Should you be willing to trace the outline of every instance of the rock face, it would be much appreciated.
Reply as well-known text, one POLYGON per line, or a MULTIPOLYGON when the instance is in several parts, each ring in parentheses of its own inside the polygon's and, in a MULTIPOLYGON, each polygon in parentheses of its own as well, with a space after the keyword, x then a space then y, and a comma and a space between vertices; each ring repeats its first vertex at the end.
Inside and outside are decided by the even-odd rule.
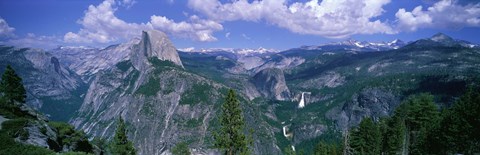
POLYGON ((282 70, 281 69, 273 68, 269 68, 261 71, 256 74, 251 80, 254 84, 259 92, 265 97, 274 99, 279 100, 288 100, 290 97, 290 92, 286 84, 284 75, 282 70))
POLYGON ((75 112, 80 105, 82 99, 80 91, 85 85, 78 75, 61 64, 57 58, 42 50, 28 49, 19 49, 12 47, 0 46, 0 74, 9 63, 15 70, 18 75, 22 77, 22 81, 27 91, 27 104, 45 113, 50 114, 51 118, 55 120, 68 120, 71 115, 75 112))
MULTIPOLYGON (((37 69, 37 73, 33 73, 35 77, 35 81, 28 81, 33 85, 28 85, 26 90, 31 90, 35 96, 50 96, 54 97, 58 99, 66 99, 71 97, 70 91, 72 91, 79 87, 82 83, 77 75, 61 65, 56 57, 54 57, 50 54, 44 51, 27 50, 24 54, 25 58, 33 64, 33 68, 37 69), (40 82, 36 79, 42 79, 43 82, 40 82)), ((30 76, 23 76, 28 78, 30 76)))
POLYGON ((139 38, 134 38, 128 42, 116 45, 113 45, 103 49, 80 47, 60 47, 56 49, 49 51, 53 55, 58 58, 60 63, 68 67, 73 70, 76 74, 80 75, 84 81, 89 81, 93 79, 95 74, 100 71, 105 70, 110 68, 119 62, 128 59, 129 54, 133 47, 133 45, 138 44, 140 40, 139 38))
POLYGON ((374 118, 376 120, 381 117, 386 116, 392 113, 395 108, 400 104, 400 99, 390 92, 388 91, 377 88, 370 89, 366 89, 357 94, 352 97, 352 101, 345 103, 342 107, 338 107, 331 110, 327 113, 327 117, 335 121, 338 127, 343 130, 347 129, 354 126, 358 125, 363 118, 368 117, 374 118))
POLYGON ((326 87, 333 88, 340 86, 344 83, 345 83, 345 77, 335 72, 328 72, 321 75, 317 78, 310 79, 305 81, 301 83, 300 84, 299 86, 303 88, 322 88, 326 87))
POLYGON ((182 63, 176 50, 176 49, 167 37, 165 33, 154 30, 149 31, 143 31, 141 40, 139 44, 134 46, 134 50, 137 52, 132 52, 130 56, 133 65, 139 70, 144 70, 146 64, 142 61, 146 59, 146 58, 155 57, 163 61, 170 61, 179 66, 183 67, 182 63))
MULTIPOLYGON (((121 61, 111 68, 97 73, 90 85, 83 104, 79 110, 76 118, 72 119, 70 123, 91 135, 107 138, 111 138, 114 133, 117 118, 121 116, 125 119, 128 129, 128 135, 135 145, 139 154, 160 154, 168 152, 174 145, 180 142, 190 142, 189 147, 206 154, 212 153, 213 150, 208 149, 212 141, 212 132, 215 127, 213 123, 220 104, 223 103, 223 95, 227 90, 225 86, 188 71, 184 69, 176 51, 164 33, 153 31, 143 32, 141 41, 133 47, 129 55, 129 59, 121 61)), ((256 150, 260 154, 273 150, 274 142, 267 144, 272 147, 255 146, 263 149, 263 153, 256 150)))
POLYGON ((38 120, 40 121, 32 121, 27 124, 24 128, 23 130, 28 133, 28 137, 17 137, 16 140, 17 141, 21 143, 33 145, 51 149, 52 150, 54 150, 54 148, 58 148, 60 147, 58 142, 56 142, 57 138, 57 135, 53 128, 52 128, 46 124, 48 123, 38 120))

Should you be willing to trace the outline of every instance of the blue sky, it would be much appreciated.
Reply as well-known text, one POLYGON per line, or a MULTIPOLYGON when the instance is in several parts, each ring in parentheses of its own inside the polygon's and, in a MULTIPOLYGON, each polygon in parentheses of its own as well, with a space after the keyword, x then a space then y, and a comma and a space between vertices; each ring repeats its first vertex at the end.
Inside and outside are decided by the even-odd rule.
POLYGON ((108 45, 124 42, 134 37, 139 37, 141 30, 156 29, 167 33, 177 48, 193 47, 197 48, 217 48, 221 47, 238 48, 263 48, 286 49, 306 45, 313 45, 344 40, 350 38, 363 41, 390 41, 398 38, 405 41, 410 41, 429 37, 436 33, 441 32, 456 38, 480 44, 480 17, 480 2, 473 0, 355 0, 302 0, 298 1, 288 0, 227 0, 108 0, 44 0, 40 1, 22 0, 0 1, 0 44, 41 48, 54 48, 60 45, 104 47, 108 45))

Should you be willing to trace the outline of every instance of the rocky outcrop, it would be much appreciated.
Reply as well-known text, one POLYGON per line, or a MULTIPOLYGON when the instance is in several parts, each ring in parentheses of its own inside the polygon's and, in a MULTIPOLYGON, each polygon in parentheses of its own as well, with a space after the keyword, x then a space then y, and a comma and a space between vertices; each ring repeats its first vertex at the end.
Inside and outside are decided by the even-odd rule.
POLYGON ((284 75, 282 70, 281 69, 273 68, 268 68, 259 72, 255 75, 253 76, 251 80, 254 84, 259 92, 265 97, 277 100, 288 100, 290 97, 290 92, 286 84, 284 75))
POLYGON ((102 49, 95 48, 81 47, 60 47, 49 51, 53 55, 58 58, 60 63, 74 71, 77 74, 81 76, 83 80, 87 82, 92 80, 94 77, 94 75, 100 71, 105 70, 110 68, 121 61, 128 59, 130 51, 132 50, 134 45, 138 44, 141 40, 139 38, 135 38, 127 42, 116 45, 112 45, 102 49))
POLYGON ((57 150, 61 147, 59 143, 55 141, 57 140, 57 134, 46 122, 42 121, 29 121, 22 130, 29 136, 25 137, 20 136, 15 138, 16 141, 25 144, 33 145, 53 150, 57 150))
POLYGON ((330 88, 334 88, 340 86, 345 83, 345 77, 340 74, 336 72, 331 71, 329 72, 324 73, 318 77, 307 80, 299 84, 300 87, 303 88, 317 88, 315 89, 327 87, 330 88))
POLYGON ((313 139, 321 135, 327 130, 327 126, 325 125, 319 124, 315 124, 311 123, 313 124, 307 124, 297 125, 293 127, 293 142, 294 144, 298 144, 304 141, 313 139))
POLYGON ((392 92, 378 88, 373 88, 369 89, 366 89, 353 96, 351 101, 346 102, 343 106, 334 108, 327 112, 327 117, 335 121, 336 124, 339 129, 345 130, 351 127, 358 125, 362 119, 366 117, 370 117, 377 121, 381 117, 387 116, 393 112, 396 107, 400 104, 400 99, 393 94, 392 92))
POLYGON ((272 68, 276 68, 284 70, 291 69, 302 64, 306 61, 304 58, 300 57, 289 57, 279 54, 272 56, 273 58, 259 66, 253 69, 255 73, 265 69, 272 68))
POLYGON ((147 60, 147 58, 156 58, 163 61, 170 61, 179 66, 183 67, 182 63, 176 50, 176 49, 170 41, 165 33, 154 30, 149 31, 143 31, 141 40, 138 45, 134 45, 133 52, 130 53, 130 59, 133 65, 136 69, 141 71, 146 70, 146 65, 149 65, 143 60, 147 60))
POLYGON ((0 72, 1 74, 7 65, 11 65, 19 76, 22 77, 22 81, 27 91, 27 104, 34 108, 46 113, 50 115, 53 120, 66 120, 75 112, 83 100, 81 96, 82 92, 80 91, 85 84, 78 75, 60 63, 58 59, 46 51, 34 49, 19 49, 14 47, 0 46, 0 72))
POLYGON ((23 53, 26 59, 33 64, 35 71, 31 76, 24 76, 28 81, 27 90, 30 90, 34 96, 49 96, 53 97, 57 99, 64 99, 71 98, 71 92, 78 88, 82 84, 83 84, 78 75, 77 75, 61 65, 56 57, 54 57, 50 54, 44 51, 36 50, 28 50, 23 53), (32 81, 30 81, 30 78, 34 78, 32 81), (41 78, 41 82, 37 80, 41 78))

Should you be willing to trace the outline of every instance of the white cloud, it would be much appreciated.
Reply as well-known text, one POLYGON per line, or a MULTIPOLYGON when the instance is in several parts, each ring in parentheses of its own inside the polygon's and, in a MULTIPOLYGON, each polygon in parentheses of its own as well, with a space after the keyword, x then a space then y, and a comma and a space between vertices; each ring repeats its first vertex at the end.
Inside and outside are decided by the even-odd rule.
POLYGON ((63 42, 61 39, 56 36, 38 36, 32 33, 28 33, 25 37, 17 37, 9 39, 4 42, 0 42, 2 44, 19 47, 39 48, 49 49, 54 48, 62 44, 63 42))
POLYGON ((251 38, 245 34, 242 34, 242 37, 247 40, 251 40, 251 38))
POLYGON ((425 10, 420 6, 415 7, 411 12, 406 11, 404 8, 400 9, 395 15, 398 21, 398 26, 401 30, 414 31, 420 28, 439 28, 456 29, 460 29, 464 27, 480 27, 480 3, 463 5, 463 6, 454 0, 442 0, 437 2, 430 7, 425 10))
POLYGON ((14 33, 15 28, 9 26, 7 22, 2 18, 0 16, 0 39, 2 38, 6 38, 13 37, 15 36, 14 33))
POLYGON ((220 24, 211 20, 207 20, 201 19, 197 16, 190 16, 188 23, 184 21, 177 23, 172 20, 167 18, 164 16, 155 16, 155 15, 151 17, 151 25, 156 29, 171 33, 177 36, 187 38, 191 38, 195 40, 202 41, 215 41, 218 39, 213 36, 213 32, 223 30, 223 26, 220 24))
POLYGON ((379 20, 373 20, 384 12, 382 7, 390 2, 390 0, 324 0, 320 2, 317 0, 311 0, 305 3, 297 2, 288 5, 286 0, 258 0, 250 2, 246 0, 240 0, 226 3, 222 3, 217 0, 188 0, 189 7, 201 13, 211 19, 219 22, 241 20, 259 22, 263 21, 289 30, 293 33, 318 35, 331 38, 338 38, 347 37, 354 34, 395 33, 388 24, 379 20))
POLYGON ((85 13, 84 17, 77 22, 83 26, 77 33, 69 32, 65 34, 64 39, 66 42, 89 43, 106 43, 116 41, 121 38, 130 38, 138 35, 142 29, 149 29, 147 24, 128 23, 116 17, 114 13, 116 10, 115 5, 115 1, 111 0, 106 0, 97 6, 90 5, 85 13))
POLYGON ((135 0, 123 0, 119 2, 120 4, 121 5, 127 8, 128 9, 131 7, 136 3, 138 2, 135 0))
POLYGON ((230 39, 230 34, 232 33, 228 32, 225 34, 225 38, 230 39))
MULTIPOLYGON (((77 22, 83 26, 78 32, 69 32, 64 35, 64 41, 70 43, 85 43, 89 44, 96 43, 108 43, 124 39, 129 39, 140 35, 142 30, 148 30, 155 29, 160 30, 177 37, 188 38, 200 41, 213 41, 217 39, 213 36, 213 32, 216 31, 223 30, 223 26, 213 21, 201 19, 196 16, 190 16, 189 21, 176 22, 163 16, 157 16, 155 15, 151 16, 151 20, 146 23, 129 23, 122 20, 115 16, 117 2, 113 0, 106 0, 97 6, 90 5, 83 18, 82 18, 77 22)), ((125 3, 125 0, 119 3, 125 3)))

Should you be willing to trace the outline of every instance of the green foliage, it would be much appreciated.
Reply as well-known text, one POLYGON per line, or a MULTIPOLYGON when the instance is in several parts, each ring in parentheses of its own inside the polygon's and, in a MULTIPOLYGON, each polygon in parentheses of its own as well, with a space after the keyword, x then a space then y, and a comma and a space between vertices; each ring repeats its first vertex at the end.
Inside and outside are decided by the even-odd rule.
POLYGON ((188 92, 183 93, 181 98, 179 102, 179 104, 186 105, 184 104, 194 105, 200 103, 207 103, 210 101, 210 97, 212 94, 213 90, 212 86, 206 83, 195 83, 192 87, 192 88, 187 91, 188 92))
POLYGON ((8 65, 4 73, 0 82, 0 114, 8 118, 27 117, 32 117, 27 113, 21 110, 20 111, 19 105, 15 104, 15 102, 18 103, 25 103, 26 95, 26 91, 22 83, 22 79, 18 76, 10 65, 8 65))
POLYGON ((157 58, 152 57, 148 59, 151 64, 158 69, 158 68, 165 67, 177 67, 179 66, 174 63, 170 61, 161 60, 157 58))
POLYGON ((413 154, 425 154, 428 148, 426 147, 427 143, 428 132, 432 130, 432 127, 435 127, 438 122, 439 118, 439 113, 437 108, 433 101, 433 96, 429 94, 420 94, 409 97, 406 101, 403 102, 401 107, 397 109, 396 115, 397 114, 400 116, 394 116, 404 120, 405 124, 407 137, 409 146, 408 151, 413 154))
POLYGON ((147 83, 144 84, 140 86, 138 90, 135 92, 138 94, 143 94, 147 96, 155 96, 161 89, 160 84, 160 80, 157 79, 153 76, 151 76, 147 83))
POLYGON ((132 142, 128 140, 126 126, 124 120, 120 117, 118 121, 117 127, 113 140, 110 144, 110 149, 111 153, 118 155, 135 155, 136 153, 136 151, 134 147, 132 142))
POLYGON ((458 99, 451 109, 446 110, 442 120, 441 120, 437 130, 433 133, 439 133, 433 135, 432 138, 438 145, 430 147, 437 147, 441 150, 446 151, 439 153, 460 154, 471 154, 480 153, 480 94, 480 90, 478 89, 469 88, 467 92, 463 96, 458 99))
POLYGON ((88 140, 84 132, 75 130, 74 127, 66 123, 62 122, 49 122, 48 125, 57 130, 57 142, 59 142, 60 146, 66 145, 70 146, 74 146, 72 151, 76 151, 87 152, 93 153, 93 147, 88 140))
POLYGON ((203 120, 202 119, 198 119, 192 118, 193 119, 189 119, 186 123, 186 126, 189 128, 194 128, 199 126, 202 125, 203 121, 202 123, 203 120))
POLYGON ((91 144, 92 143, 94 147, 94 150, 93 150, 96 155, 103 155, 107 153, 108 149, 108 143, 105 139, 96 137, 92 140, 91 144))
POLYGON ((244 134, 245 122, 242 112, 242 108, 241 107, 240 102, 237 98, 234 90, 229 90, 226 98, 224 103, 221 108, 220 121, 221 126, 219 131, 214 132, 214 137, 215 141, 213 146, 225 152, 224 153, 229 155, 240 154, 249 154, 250 152, 248 146, 252 145, 253 141, 248 137, 244 134))
POLYGON ((398 154, 401 149, 406 129, 403 119, 397 116, 395 116, 391 118, 385 118, 381 119, 380 124, 380 129, 382 136, 382 152, 386 153, 387 154, 398 154))
POLYGON ((360 123, 358 127, 354 129, 351 133, 350 145, 354 151, 355 154, 359 154, 363 155, 364 154, 368 155, 373 154, 380 154, 381 144, 382 143, 381 134, 377 124, 373 122, 371 118, 364 118, 360 123))
MULTIPOLYGON (((2 77, 2 81, 0 83, 0 92, 3 96, 0 99, 0 115, 5 116, 11 119, 2 123, 2 130, 0 130, 0 154, 53 154, 54 150, 39 147, 32 145, 22 144, 15 141, 14 138, 18 138, 21 140, 27 140, 30 135, 26 127, 40 122, 37 118, 20 109, 20 105, 14 104, 14 102, 21 103, 25 103, 26 91, 21 82, 21 78, 17 76, 14 70, 8 65, 6 70, 2 77)), ((72 126, 66 123, 54 122, 49 122, 47 125, 55 129, 57 136, 56 142, 61 146, 67 145, 68 146, 72 146, 73 151, 89 152, 93 153, 91 145, 83 132, 76 131, 72 126)), ((47 134, 47 127, 42 125, 38 128, 42 134, 47 134)), ((60 149, 55 151, 61 151, 60 149)))
POLYGON ((93 154, 82 152, 67 152, 63 153, 60 153, 60 155, 91 155, 93 154))
POLYGON ((21 103, 25 103, 26 95, 26 91, 22 83, 22 79, 18 76, 10 65, 8 65, 3 75, 2 74, 2 79, 0 82, 0 92, 6 99, 9 104, 13 104, 14 100, 21 103))
POLYGON ((122 71, 124 72, 128 70, 132 65, 130 61, 128 60, 124 60, 126 61, 122 61, 116 64, 116 67, 122 71))
POLYGON ((12 119, 15 118, 32 118, 34 117, 30 115, 26 112, 21 110, 18 105, 10 104, 8 104, 5 98, 1 97, 0 98, 0 115, 4 116, 4 117, 12 119))
POLYGON ((28 136, 28 132, 23 128, 31 121, 25 118, 20 118, 18 119, 14 119, 6 121, 2 123, 2 130, 0 130, 0 155, 26 154, 37 155, 48 155, 53 154, 55 153, 51 150, 31 145, 27 145, 15 142, 14 138, 17 137, 23 138, 27 138, 28 136))
POLYGON ((177 143, 172 149, 172 154, 175 155, 189 155, 191 154, 188 147, 187 143, 183 142, 179 143, 177 143))
POLYGON ((340 155, 342 153, 339 146, 334 143, 330 144, 327 143, 323 141, 320 141, 315 147, 314 151, 314 155, 340 155))
MULTIPOLYGON (((151 76, 145 84, 141 85, 135 93, 138 94, 143 94, 147 96, 155 96, 162 88, 160 83, 160 79, 158 79, 162 77, 155 76, 151 76)), ((166 61, 160 60, 156 58, 149 58, 149 61, 155 68, 153 73, 157 75, 163 72, 168 70, 179 69, 181 70, 182 68, 170 61, 166 61)), ((167 93, 175 91, 174 90, 172 86, 172 83, 168 83, 165 88, 163 88, 164 93, 167 93)))
POLYGON ((381 119, 377 124, 369 119, 364 119, 358 127, 352 131, 349 143, 354 150, 356 154, 401 154, 405 153, 412 154, 474 154, 480 152, 480 134, 478 131, 480 128, 480 120, 478 116, 480 115, 480 91, 470 88, 450 109, 446 109, 439 113, 433 101, 433 96, 428 94, 422 94, 411 96, 398 107, 392 117, 381 119), (376 142, 375 126, 378 126, 381 139, 381 152, 372 152, 377 149, 372 147, 376 142))
POLYGON ((416 95, 411 97, 404 102, 403 104, 405 104, 407 109, 407 115, 405 119, 406 123, 410 130, 417 131, 421 129, 422 128, 429 128, 431 124, 435 121, 437 121, 439 116, 438 109, 434 103, 433 100, 433 96, 429 94, 419 94, 421 95, 416 95))
POLYGON ((285 155, 296 155, 296 153, 292 148, 291 146, 288 146, 283 149, 285 150, 283 150, 285 155))

